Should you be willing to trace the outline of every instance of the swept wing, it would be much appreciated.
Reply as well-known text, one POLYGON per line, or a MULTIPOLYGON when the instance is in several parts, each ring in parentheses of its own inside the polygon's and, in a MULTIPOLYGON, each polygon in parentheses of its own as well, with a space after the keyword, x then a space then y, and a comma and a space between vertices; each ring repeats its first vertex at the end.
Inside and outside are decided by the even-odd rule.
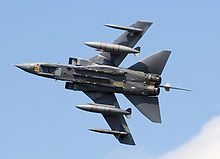
MULTIPOLYGON (((149 28, 152 24, 151 22, 141 21, 137 21, 137 22, 133 24, 129 27, 120 26, 114 25, 106 24, 106 26, 117 29, 126 30, 122 35, 113 42, 113 44, 116 44, 126 46, 133 48, 140 39, 149 28)), ((115 66, 119 66, 124 59, 127 55, 128 54, 117 54, 110 52, 103 52, 91 58, 90 59, 91 62, 94 62, 98 64, 115 66)))
MULTIPOLYGON (((120 143, 131 145, 135 145, 135 143, 130 132, 130 131, 124 118, 123 115, 117 115, 111 116, 113 115, 107 115, 103 114, 103 116, 109 125, 112 130, 113 131, 94 129, 90 129, 90 130, 103 133, 107 133, 112 132, 109 134, 112 134, 118 139, 120 143)), ((113 105, 119 108, 121 108, 120 107, 116 98, 114 94, 112 93, 97 92, 93 92, 89 91, 89 92, 84 91, 84 93, 96 103, 100 104, 113 105)))

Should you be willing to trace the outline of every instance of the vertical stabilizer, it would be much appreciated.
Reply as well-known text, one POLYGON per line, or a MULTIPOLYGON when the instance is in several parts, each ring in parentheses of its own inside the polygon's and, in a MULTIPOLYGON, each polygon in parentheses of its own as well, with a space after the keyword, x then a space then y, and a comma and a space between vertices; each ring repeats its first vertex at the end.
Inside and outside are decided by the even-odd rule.
POLYGON ((169 57, 171 53, 172 52, 167 50, 164 50, 160 51, 151 55, 135 64, 128 68, 132 70, 141 71, 147 73, 152 73, 156 74, 161 75, 164 68, 169 57))

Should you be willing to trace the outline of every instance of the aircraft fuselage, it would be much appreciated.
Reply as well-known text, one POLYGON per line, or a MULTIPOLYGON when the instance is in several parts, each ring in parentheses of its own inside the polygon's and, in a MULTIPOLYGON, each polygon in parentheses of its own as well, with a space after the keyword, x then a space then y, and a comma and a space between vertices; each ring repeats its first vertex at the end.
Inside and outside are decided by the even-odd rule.
POLYGON ((159 95, 160 90, 158 86, 160 85, 161 81, 161 77, 153 74, 121 68, 115 67, 114 66, 100 65, 79 66, 59 64, 45 63, 26 63, 24 64, 20 64, 16 66, 27 72, 37 75, 58 80, 66 81, 66 84, 65 88, 68 89, 80 91, 97 91, 113 93, 119 93, 141 95, 150 96, 154 96, 159 95))

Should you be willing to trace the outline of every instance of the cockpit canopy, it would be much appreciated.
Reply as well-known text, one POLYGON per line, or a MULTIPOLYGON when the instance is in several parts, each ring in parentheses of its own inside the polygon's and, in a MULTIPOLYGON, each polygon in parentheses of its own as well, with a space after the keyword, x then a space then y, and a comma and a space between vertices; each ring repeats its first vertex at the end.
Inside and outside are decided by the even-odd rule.
POLYGON ((51 67, 45 66, 41 66, 42 72, 45 73, 49 73, 54 74, 57 68, 58 67, 51 67))

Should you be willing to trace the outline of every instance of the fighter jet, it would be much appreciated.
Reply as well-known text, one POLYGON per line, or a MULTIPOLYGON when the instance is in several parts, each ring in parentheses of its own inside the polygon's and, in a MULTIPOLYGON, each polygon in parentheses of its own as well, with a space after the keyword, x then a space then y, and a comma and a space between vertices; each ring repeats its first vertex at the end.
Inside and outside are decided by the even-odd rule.
POLYGON ((76 91, 82 91, 95 102, 91 104, 78 105, 77 108, 87 111, 98 113, 101 113, 107 122, 111 129, 112 130, 98 129, 89 129, 89 130, 101 133, 109 134, 113 134, 122 144, 135 145, 135 143, 123 115, 130 119, 131 113, 131 108, 124 110, 121 109, 114 93, 121 93, 146 117, 153 122, 161 123, 161 119, 159 107, 158 96, 160 93, 160 87, 163 87, 167 91, 174 89, 189 91, 190 90, 186 89, 171 87, 170 84, 161 85, 161 75, 168 59, 172 51, 164 50, 160 51, 151 55, 131 66, 127 68, 118 67, 127 55, 131 53, 137 56, 140 54, 140 47, 133 48, 140 39, 153 23, 151 22, 141 21, 137 21, 129 27, 109 24, 105 24, 105 26, 125 31, 125 32, 112 43, 96 42, 85 42, 87 46, 94 48, 101 53, 89 59, 73 58, 69 57, 69 64, 43 63, 30 63, 18 64, 15 66, 25 71, 36 75, 63 81, 65 81, 65 88, 76 91))

